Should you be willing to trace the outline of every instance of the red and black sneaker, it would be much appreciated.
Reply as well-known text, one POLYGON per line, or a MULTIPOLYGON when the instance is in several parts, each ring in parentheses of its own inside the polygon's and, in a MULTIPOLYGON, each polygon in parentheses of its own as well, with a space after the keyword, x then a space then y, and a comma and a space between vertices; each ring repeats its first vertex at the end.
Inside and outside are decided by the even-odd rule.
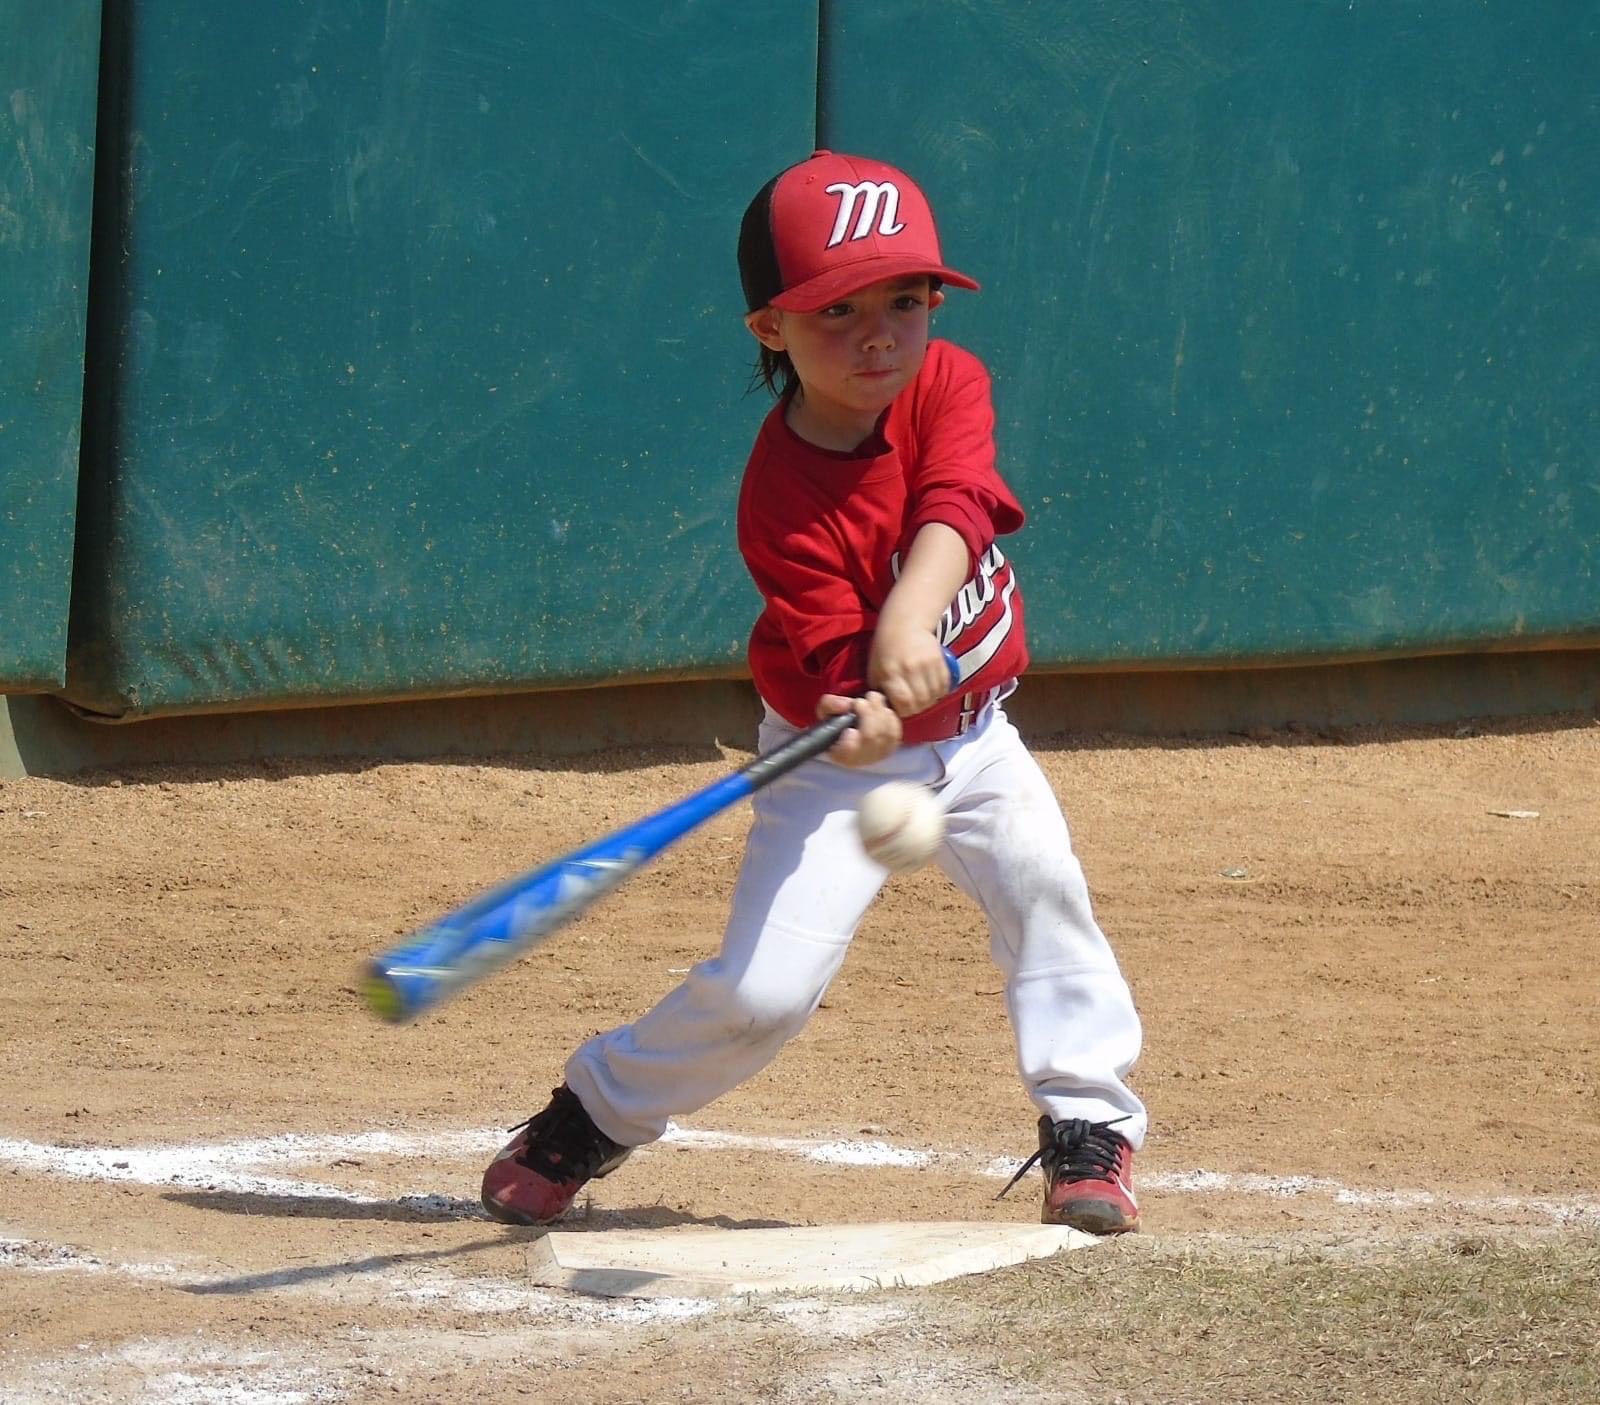
POLYGON ((1005 1194, 1035 1163, 1041 1164, 1046 1184, 1041 1219, 1043 1223, 1065 1225, 1094 1235, 1108 1235, 1139 1230, 1139 1211, 1132 1187, 1132 1148, 1124 1137, 1111 1129, 1116 1122, 1092 1123, 1083 1119, 1052 1120, 1042 1115, 1039 1121, 1040 1149, 1025 1162, 1001 1194, 1005 1194))
POLYGON ((511 1131, 518 1133, 500 1151, 483 1175, 481 1201, 490 1217, 508 1224, 541 1225, 553 1221, 569 1209, 581 1187, 591 1179, 606 1176, 626 1159, 633 1149, 614 1142, 596 1127, 579 1100, 564 1084, 554 1089, 548 1107, 511 1131))

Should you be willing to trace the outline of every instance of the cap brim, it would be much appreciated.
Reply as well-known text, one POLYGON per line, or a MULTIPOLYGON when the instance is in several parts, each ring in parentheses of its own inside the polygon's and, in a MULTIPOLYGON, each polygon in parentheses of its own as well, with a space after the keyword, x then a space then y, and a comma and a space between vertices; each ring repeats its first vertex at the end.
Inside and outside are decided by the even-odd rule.
POLYGON ((831 269, 777 295, 771 301, 771 305, 785 311, 806 313, 818 311, 867 286, 888 279, 921 275, 939 279, 945 285, 976 291, 981 287, 976 281, 954 269, 915 258, 886 256, 868 259, 831 269))

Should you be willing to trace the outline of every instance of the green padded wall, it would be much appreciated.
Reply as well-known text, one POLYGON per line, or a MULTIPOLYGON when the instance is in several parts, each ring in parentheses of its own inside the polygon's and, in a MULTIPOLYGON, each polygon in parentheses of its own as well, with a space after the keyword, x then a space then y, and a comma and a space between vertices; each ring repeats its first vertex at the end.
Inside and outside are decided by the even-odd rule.
POLYGON ((756 186, 813 141, 817 17, 814 3, 757 8, 734 0, 687 0, 618 7, 503 0, 370 0, 225 6, 207 0, 148 0, 108 7, 105 85, 121 148, 100 190, 108 211, 95 258, 107 335, 92 347, 83 508, 66 696, 86 709, 117 716, 314 700, 487 691, 625 677, 735 672, 755 605, 732 539, 734 491, 763 403, 742 394, 749 360, 734 258, 738 216, 756 186))
POLYGON ((45 6, 24 0, 0 0, 0 692, 54 688, 63 682, 77 483, 90 232, 100 5, 97 0, 54 0, 45 6))
POLYGON ((1078 5, 832 0, 826 8, 820 139, 904 164, 929 187, 952 261, 986 283, 980 296, 952 293, 939 329, 983 354, 995 372, 1003 463, 1032 513, 1018 548, 1037 657, 1060 664, 1216 661, 1442 649, 1600 635, 1600 4, 1422 0, 1401 6, 1334 0, 1094 0, 1078 5))

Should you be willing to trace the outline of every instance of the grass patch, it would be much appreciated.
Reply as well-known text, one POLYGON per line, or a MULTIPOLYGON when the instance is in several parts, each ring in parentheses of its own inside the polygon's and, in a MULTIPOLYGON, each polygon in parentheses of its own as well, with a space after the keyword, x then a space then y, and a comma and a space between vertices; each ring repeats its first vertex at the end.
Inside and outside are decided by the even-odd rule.
POLYGON ((1060 1384, 1071 1398, 1140 1402, 1334 1402, 1380 1400, 1393 1405, 1449 1400, 1485 1405, 1600 1401, 1600 1233, 1568 1233, 1527 1236, 1323 1237, 1314 1242, 1200 1237, 1128 1239, 938 1289, 933 1315, 960 1302, 965 1320, 950 1342, 1037 1388, 1060 1384))

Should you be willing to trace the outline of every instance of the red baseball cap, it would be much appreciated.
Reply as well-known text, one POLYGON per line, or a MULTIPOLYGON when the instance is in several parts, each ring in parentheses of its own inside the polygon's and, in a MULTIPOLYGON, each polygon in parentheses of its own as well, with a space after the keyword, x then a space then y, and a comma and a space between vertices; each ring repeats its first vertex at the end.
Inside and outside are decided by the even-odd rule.
POLYGON ((925 274, 953 286, 977 291, 979 283, 944 264, 933 214, 925 195, 909 177, 890 165, 865 158, 819 150, 806 160, 786 169, 766 184, 744 212, 739 241, 739 266, 748 306, 751 312, 770 304, 786 311, 815 312, 867 285, 888 278, 925 274))

